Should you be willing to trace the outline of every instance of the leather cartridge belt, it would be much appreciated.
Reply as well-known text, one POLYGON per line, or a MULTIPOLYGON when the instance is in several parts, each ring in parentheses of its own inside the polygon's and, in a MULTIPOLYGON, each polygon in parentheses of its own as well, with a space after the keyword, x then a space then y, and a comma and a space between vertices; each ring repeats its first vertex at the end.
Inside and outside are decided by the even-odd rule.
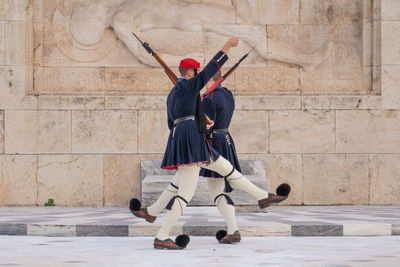
POLYGON ((173 121, 174 125, 175 125, 181 122, 188 120, 195 120, 195 116, 194 115, 190 115, 190 116, 181 117, 177 119, 176 119, 173 121))
POLYGON ((225 128, 221 129, 213 129, 213 131, 211 132, 216 133, 224 133, 229 132, 229 128, 225 128))

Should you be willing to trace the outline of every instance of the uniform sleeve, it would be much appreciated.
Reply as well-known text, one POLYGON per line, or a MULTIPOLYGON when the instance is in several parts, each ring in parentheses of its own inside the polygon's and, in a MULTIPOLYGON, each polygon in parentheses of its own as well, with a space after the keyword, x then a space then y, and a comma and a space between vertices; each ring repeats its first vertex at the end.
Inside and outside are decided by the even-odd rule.
POLYGON ((220 51, 219 51, 199 74, 189 80, 188 81, 188 87, 186 87, 191 89, 189 90, 193 90, 194 95, 195 94, 199 93, 201 90, 205 85, 221 68, 228 59, 228 57, 224 52, 220 51))

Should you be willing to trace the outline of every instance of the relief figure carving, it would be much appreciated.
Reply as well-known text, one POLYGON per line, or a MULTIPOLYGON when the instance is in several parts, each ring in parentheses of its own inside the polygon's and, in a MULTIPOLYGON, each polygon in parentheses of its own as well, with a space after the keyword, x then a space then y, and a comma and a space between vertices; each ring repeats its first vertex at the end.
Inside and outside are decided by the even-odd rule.
MULTIPOLYGON (((329 39, 319 50, 308 54, 282 41, 268 37, 266 25, 253 25, 245 19, 237 15, 235 6, 223 6, 200 0, 181 1, 173 0, 73 0, 60 2, 53 16, 53 26, 55 38, 59 39, 58 46, 68 57, 80 62, 94 62, 105 56, 113 47, 116 37, 123 42, 131 54, 141 63, 148 66, 158 66, 156 62, 148 56, 131 34, 132 30, 140 36, 146 32, 176 30, 185 33, 202 33, 211 32, 225 37, 237 36, 243 40, 249 48, 254 47, 257 54, 257 60, 263 62, 271 60, 297 66, 310 71, 315 69, 330 55, 332 43, 329 39), (278 50, 269 51, 267 46, 279 47, 278 50), (229 23, 224 23, 224 18, 229 19, 229 23)), ((161 51, 157 51, 166 62, 178 62, 183 57, 204 57, 204 51, 200 50, 197 44, 192 47, 188 47, 186 52, 167 47, 161 51)))

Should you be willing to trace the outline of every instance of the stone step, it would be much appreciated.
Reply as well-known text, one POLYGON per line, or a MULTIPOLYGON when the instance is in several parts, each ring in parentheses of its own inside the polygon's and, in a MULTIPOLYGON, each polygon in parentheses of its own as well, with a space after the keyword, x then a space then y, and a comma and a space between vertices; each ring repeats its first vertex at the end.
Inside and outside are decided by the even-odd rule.
MULTIPOLYGON (((149 206, 155 201, 172 180, 173 177, 176 171, 161 169, 161 161, 141 161, 141 168, 142 190, 141 198, 144 206, 149 206)), ((240 165, 243 173, 248 179, 261 188, 266 191, 269 191, 269 180, 265 176, 266 163, 262 160, 240 160, 240 165)), ((195 194, 188 206, 210 206, 214 205, 213 201, 210 196, 207 186, 207 178, 200 177, 198 183, 195 194)), ((236 206, 240 206, 241 210, 246 210, 251 211, 257 209, 257 201, 251 196, 244 192, 235 189, 233 192, 229 194, 236 206)))
MULTIPOLYGON (((152 204, 158 198, 161 193, 168 185, 173 179, 173 175, 147 175, 142 181, 142 202, 144 206, 148 206, 152 204)), ((200 177, 197 185, 195 194, 191 201, 190 200, 189 206, 210 206, 214 205, 213 199, 211 199, 207 184, 207 179, 209 178, 200 177)), ((244 206, 253 206, 257 205, 257 200, 250 195, 242 191, 238 190, 232 190, 234 191, 228 194, 234 201, 235 205, 244 206)), ((246 175, 246 177, 256 185, 266 191, 270 190, 269 189, 269 181, 264 177, 257 175, 246 175)))
MULTIPOLYGON (((236 218, 242 237, 257 236, 381 236, 400 235, 400 219, 399 206, 272 206, 260 213, 236 212, 236 218)), ((57 207, 0 207, 0 235, 72 236, 155 236, 164 220, 165 213, 159 214, 155 223, 149 223, 132 215, 127 207, 119 208, 91 208, 57 207)), ((187 207, 170 234, 172 237, 183 233, 193 236, 214 236, 217 231, 225 228, 225 222, 215 207, 187 207)))

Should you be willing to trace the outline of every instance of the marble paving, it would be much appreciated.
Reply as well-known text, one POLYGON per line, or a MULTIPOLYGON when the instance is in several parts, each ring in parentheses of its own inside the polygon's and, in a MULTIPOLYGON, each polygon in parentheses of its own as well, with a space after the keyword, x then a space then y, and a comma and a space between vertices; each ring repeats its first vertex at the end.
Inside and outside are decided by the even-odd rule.
MULTIPOLYGON (((236 212, 239 228, 243 236, 381 236, 400 235, 400 206, 274 206, 256 213, 242 212, 236 212)), ((50 236, 155 236, 163 220, 165 213, 161 213, 153 224, 133 216, 127 208, 32 207, 0 207, 0 235, 27 235, 50 236)), ((225 222, 215 207, 188 207, 174 228, 172 234, 185 233, 194 236, 213 236, 219 229, 225 229, 225 222)))

